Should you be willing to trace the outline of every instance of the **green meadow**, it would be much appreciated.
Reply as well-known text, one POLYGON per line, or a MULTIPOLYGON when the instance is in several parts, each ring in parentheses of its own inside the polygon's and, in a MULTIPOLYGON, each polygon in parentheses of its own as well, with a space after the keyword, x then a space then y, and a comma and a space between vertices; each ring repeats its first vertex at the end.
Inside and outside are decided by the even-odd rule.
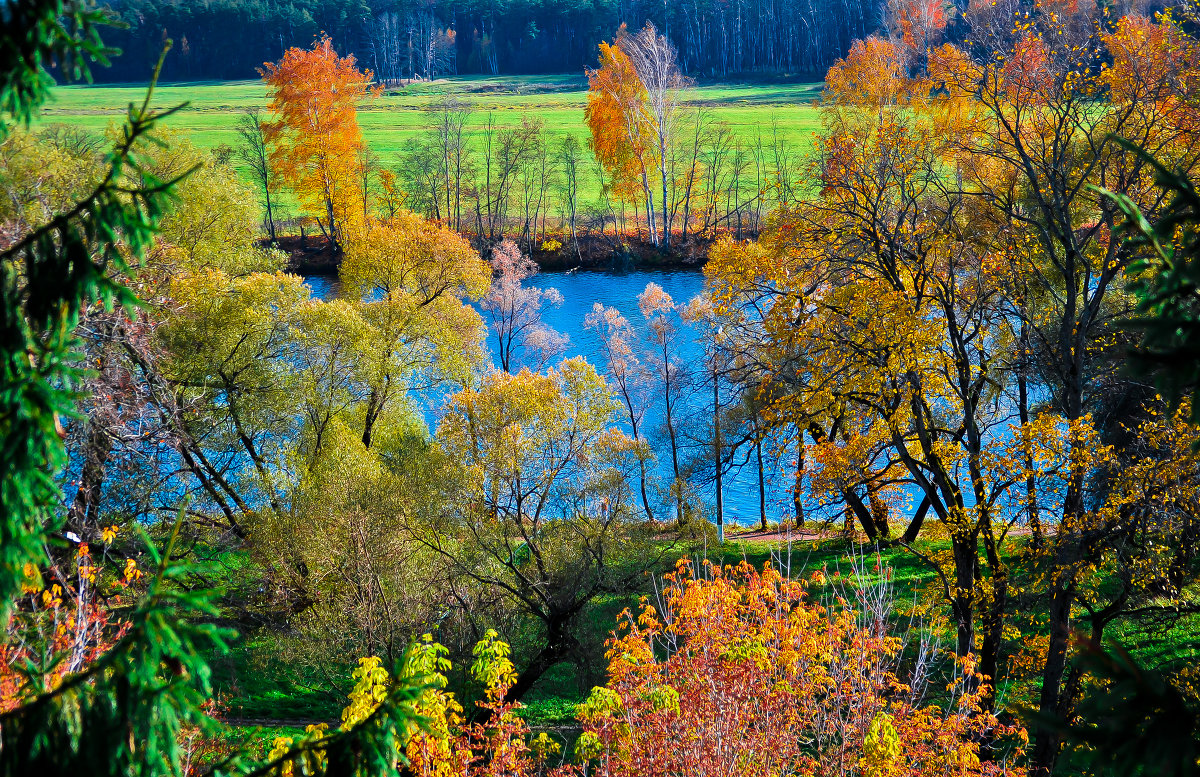
MULTIPOLYGON (((587 86, 583 76, 508 76, 491 78, 462 77, 423 82, 388 91, 361 107, 360 119, 368 145, 388 166, 395 162, 406 141, 419 135, 430 120, 426 109, 450 95, 473 106, 469 131, 478 135, 491 115, 498 126, 517 124, 526 114, 542 120, 552 139, 569 133, 586 140, 587 130, 584 120, 587 86)), ((794 149, 804 150, 820 119, 813 102, 819 97, 821 84, 798 83, 794 84, 718 84, 695 87, 686 91, 682 105, 686 113, 704 110, 711 121, 726 123, 739 139, 752 144, 758 135, 767 141, 776 133, 794 149)), ((152 104, 164 108, 187 103, 166 125, 183 133, 201 149, 236 144, 234 127, 241 110, 251 107, 267 108, 267 88, 258 80, 247 81, 171 83, 158 85, 152 104)), ((144 99, 145 85, 60 86, 54 90, 54 99, 43 112, 41 122, 66 124, 99 134, 122 119, 130 102, 144 99)))

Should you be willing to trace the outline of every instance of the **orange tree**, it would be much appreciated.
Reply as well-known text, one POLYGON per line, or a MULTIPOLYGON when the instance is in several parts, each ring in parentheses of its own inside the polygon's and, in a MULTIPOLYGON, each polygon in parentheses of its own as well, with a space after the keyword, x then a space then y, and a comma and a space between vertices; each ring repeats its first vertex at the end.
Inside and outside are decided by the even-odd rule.
POLYGON ((653 24, 648 22, 643 29, 631 35, 622 24, 614 44, 600 43, 600 68, 588 71, 589 84, 588 103, 585 113, 596 157, 612 178, 619 195, 627 192, 635 179, 640 181, 651 240, 656 245, 669 246, 671 225, 675 214, 670 199, 670 189, 677 184, 673 157, 681 91, 689 82, 682 74, 677 63, 675 48, 667 37, 658 34, 653 24))
MULTIPOLYGON (((600 42, 599 67, 588 71, 589 88, 584 117, 591 133, 590 145, 594 155, 609 177, 609 187, 619 199, 637 201, 639 194, 649 196, 649 170, 646 156, 650 151, 649 139, 645 137, 638 119, 647 109, 648 96, 633 65, 617 43, 600 42)), ((647 198, 647 210, 652 208, 647 198)))
MULTIPOLYGON (((786 578, 769 566, 759 573, 747 564, 719 569, 706 564, 699 576, 688 562, 681 562, 676 572, 666 577, 657 608, 644 601, 638 615, 625 612, 619 633, 609 643, 609 681, 578 708, 584 728, 576 750, 601 775, 687 774, 824 775, 1022 775, 1008 756, 980 759, 980 741, 1011 736, 1018 752, 1021 733, 979 709, 979 695, 963 691, 974 670, 968 661, 960 666, 944 707, 923 702, 925 688, 918 674, 908 683, 899 678, 901 641, 851 600, 856 596, 845 589, 828 603, 810 598, 806 582, 786 578)), ((813 582, 822 586, 824 574, 817 573, 813 582)))
MULTIPOLYGON (((979 226, 993 234, 1010 270, 1009 308, 1020 325, 1026 372, 1043 387, 1049 409, 1076 425, 1093 409, 1114 406, 1113 394, 1124 394, 1136 406, 1136 395, 1114 375, 1122 351, 1113 321, 1131 311, 1131 299, 1123 287, 1122 273, 1140 255, 1117 234, 1121 207, 1102 189, 1128 196, 1153 224, 1160 218, 1168 200, 1145 159, 1115 142, 1117 136, 1128 138, 1187 177, 1200 165, 1198 138, 1200 55, 1195 39, 1168 14, 1153 21, 1136 15, 1114 20, 1105 10, 1072 3, 1043 3, 1012 25, 997 23, 995 8, 976 7, 966 18, 972 27, 969 49, 945 46, 930 54, 930 74, 941 95, 933 107, 952 162, 962 171, 962 196, 973 204, 979 226)), ((1073 613, 1084 593, 1078 573, 1096 562, 1094 514, 1088 508, 1088 468, 1077 468, 1062 494, 1057 531, 1046 553, 1053 571, 1045 580, 1050 632, 1039 705, 1045 715, 1069 716, 1074 694, 1067 674, 1073 613)), ((1051 770, 1060 745, 1056 733, 1041 732, 1034 753, 1039 772, 1051 770)))
MULTIPOLYGON (((945 528, 951 542, 947 552, 924 556, 939 575, 941 595, 951 610, 960 658, 976 654, 980 675, 994 680, 999 674, 1009 575, 1002 548, 1015 515, 1002 509, 1014 479, 1007 436, 1005 356, 1011 335, 1003 317, 995 257, 973 229, 971 214, 946 184, 936 126, 920 113, 927 84, 906 78, 894 45, 874 38, 860 43, 829 73, 824 134, 812 170, 823 188, 810 201, 777 214, 775 226, 753 247, 722 242, 714 252, 709 273, 715 297, 744 353, 749 353, 766 384, 783 388, 768 399, 767 420, 809 437, 813 487, 844 502, 873 540, 913 542, 930 514, 945 528), (918 502, 904 532, 894 532, 888 516, 905 504, 910 493, 918 502)), ((994 700, 988 691, 979 701, 989 709, 994 700)))
POLYGON ((316 220, 336 251, 340 251, 348 235, 361 228, 366 194, 362 186, 360 157, 365 148, 356 113, 358 104, 375 93, 370 87, 372 72, 359 70, 353 57, 338 57, 329 38, 325 36, 316 42, 311 50, 290 48, 278 63, 266 63, 261 71, 264 81, 272 91, 270 107, 277 120, 263 124, 265 139, 272 146, 271 163, 278 176, 289 185, 316 220))

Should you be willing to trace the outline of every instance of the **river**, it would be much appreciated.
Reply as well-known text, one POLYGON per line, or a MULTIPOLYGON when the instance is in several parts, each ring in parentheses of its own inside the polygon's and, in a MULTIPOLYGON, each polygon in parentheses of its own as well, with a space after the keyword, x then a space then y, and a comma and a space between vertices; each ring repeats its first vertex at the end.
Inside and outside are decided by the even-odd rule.
MULTIPOLYGON (((563 306, 549 310, 543 317, 546 324, 569 337, 569 343, 564 357, 583 356, 602 370, 598 336, 583 325, 595 301, 614 308, 627 318, 640 340, 646 332, 645 320, 638 308, 637 297, 650 282, 657 283, 681 306, 703 291, 703 273, 695 270, 632 270, 625 272, 578 271, 541 273, 526 282, 533 286, 557 289, 563 296, 563 306)), ((758 523, 759 518, 758 472, 753 450, 748 448, 737 455, 733 469, 725 478, 723 503, 726 522, 740 524, 758 523)), ((786 462, 781 462, 768 455, 765 470, 768 519, 775 520, 791 517, 790 473, 786 462)), ((680 356, 685 369, 703 363, 703 346, 692 329, 685 327, 680 356)), ((711 387, 699 386, 685 396, 689 412, 706 419, 710 414, 711 387)), ((329 298, 340 292, 337 279, 311 275, 307 280, 316 297, 329 298)), ((715 501, 715 492, 710 475, 697 478, 699 491, 710 511, 715 501)), ((443 396, 425 398, 426 419, 435 427, 443 396)), ((669 455, 665 447, 656 443, 660 476, 666 483, 669 455)), ((655 406, 647 415, 649 429, 660 427, 661 410, 655 406)), ((688 455, 707 455, 702 447, 698 447, 688 455)), ((644 341, 634 348, 647 347, 644 341)))

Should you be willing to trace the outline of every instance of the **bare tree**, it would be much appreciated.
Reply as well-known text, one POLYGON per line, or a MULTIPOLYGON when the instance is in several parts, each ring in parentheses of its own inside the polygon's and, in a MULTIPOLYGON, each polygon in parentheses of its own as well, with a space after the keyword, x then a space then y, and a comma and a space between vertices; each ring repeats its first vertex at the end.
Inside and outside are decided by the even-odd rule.
POLYGON ((694 115, 694 119, 688 133, 673 152, 676 157, 675 167, 681 164, 686 166, 680 175, 681 181, 671 202, 671 222, 673 223, 677 212, 682 208, 682 240, 686 241, 692 213, 692 198, 700 178, 701 150, 709 119, 703 108, 698 108, 694 115))
POLYGON ((355 152, 355 170, 361 194, 363 223, 369 225, 371 218, 371 201, 380 193, 381 183, 380 174, 382 170, 380 157, 368 148, 364 147, 355 152))
POLYGON ((702 180, 703 192, 702 199, 704 211, 701 233, 710 234, 717 228, 720 221, 719 211, 722 195, 729 172, 729 156, 733 141, 732 129, 726 123, 717 123, 703 135, 704 146, 701 155, 702 180))
POLYGON ((368 33, 370 50, 375 74, 383 84, 398 84, 403 76, 403 55, 401 45, 402 30, 399 15, 393 11, 384 11, 370 20, 368 33))
POLYGON ((244 110, 235 127, 240 139, 237 151, 238 157, 250 170, 256 186, 263 195, 269 236, 273 244, 276 240, 276 236, 273 215, 272 190, 276 180, 271 167, 269 147, 263 129, 263 123, 260 109, 256 107, 244 110))
POLYGON ((647 365, 662 399, 662 430, 665 434, 671 458, 673 480, 671 492, 675 502, 677 521, 686 521, 688 514, 685 490, 687 486, 681 464, 679 435, 680 409, 684 402, 684 389, 688 382, 688 372, 680 355, 682 335, 679 307, 668 293, 656 283, 649 283, 638 298, 639 308, 648 325, 647 365))
POLYGON ((579 246, 576 228, 579 190, 578 182, 580 167, 583 158, 581 144, 574 136, 568 135, 561 140, 557 153, 557 161, 562 173, 560 188, 560 194, 564 212, 564 221, 577 257, 579 258, 579 246))
POLYGON ((401 162, 397 170, 412 208, 456 231, 462 231, 463 198, 470 186, 474 163, 465 129, 471 115, 470 105, 448 96, 428 108, 430 117, 419 136, 406 141, 401 162))
MULTIPOLYGON (((639 135, 650 139, 653 149, 652 165, 656 168, 657 183, 661 189, 659 200, 662 246, 669 246, 672 210, 670 203, 669 190, 674 181, 673 150, 681 91, 691 83, 680 71, 675 47, 665 36, 659 35, 653 24, 648 22, 642 30, 633 35, 623 34, 617 42, 634 68, 645 90, 645 109, 637 111, 634 117, 639 126, 639 135)), ((653 210, 653 198, 648 196, 647 203, 648 212, 653 210)), ((651 218, 650 223, 653 232, 656 219, 651 218)))
POLYGON ((451 97, 444 100, 435 106, 437 120, 435 125, 439 170, 440 196, 444 205, 444 217, 446 225, 456 230, 462 230, 462 203, 464 180, 471 168, 471 159, 465 136, 465 127, 471 115, 470 106, 451 97))
MULTIPOLYGON (((632 347, 636 337, 627 319, 614 308, 609 308, 596 301, 585 320, 585 327, 596 331, 600 341, 601 353, 609 380, 625 411, 634 440, 641 441, 645 439, 644 420, 651 403, 652 377, 641 363, 632 347)), ((642 457, 639 461, 640 496, 647 519, 653 521, 655 517, 652 510, 647 490, 647 475, 646 460, 642 457)))
POLYGON ((527 150, 521 157, 516 171, 518 180, 518 198, 522 208, 522 224, 520 238, 531 252, 538 235, 539 225, 544 218, 547 195, 554 172, 553 167, 554 159, 551 155, 544 129, 544 122, 536 119, 530 122, 530 130, 527 150))
POLYGON ((536 274, 539 267, 527 256, 523 255, 512 240, 503 240, 494 250, 491 262, 495 278, 491 288, 480 304, 487 316, 496 335, 501 369, 510 373, 516 372, 522 360, 520 351, 524 352, 524 365, 538 372, 566 349, 567 337, 542 323, 542 313, 548 306, 559 307, 563 301, 562 293, 553 288, 542 289, 525 287, 522 282, 536 274))
POLYGON ((532 153, 542 130, 542 121, 525 114, 520 124, 512 127, 502 127, 496 122, 494 113, 489 112, 482 136, 482 181, 477 178, 475 187, 476 229, 480 240, 499 240, 504 238, 508 211, 521 166, 532 153))

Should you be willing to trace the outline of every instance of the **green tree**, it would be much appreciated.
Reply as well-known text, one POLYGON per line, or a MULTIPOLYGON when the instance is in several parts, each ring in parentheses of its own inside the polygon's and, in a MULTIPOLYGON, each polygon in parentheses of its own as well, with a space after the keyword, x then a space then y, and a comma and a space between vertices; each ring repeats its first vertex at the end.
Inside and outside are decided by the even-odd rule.
MULTIPOLYGON (((8 647, 13 606, 33 570, 50 562, 47 549, 62 521, 57 475, 66 459, 60 419, 72 413, 81 372, 73 363, 79 347, 73 332, 81 310, 97 302, 135 307, 137 300, 121 280, 149 245, 166 209, 176 180, 162 180, 144 170, 139 152, 163 113, 149 110, 152 87, 141 105, 130 105, 127 122, 98 183, 89 193, 42 224, 19 235, 0 254, 0 461, 5 475, 0 491, 0 608, 8 647)), ((39 685, 40 671, 29 671, 25 685, 0 718, 0 775, 182 774, 178 737, 183 724, 212 725, 200 708, 211 695, 206 654, 223 649, 228 634, 195 618, 215 615, 211 593, 175 585, 186 567, 171 561, 178 524, 161 556, 149 549, 158 563, 147 593, 128 616, 129 629, 112 650, 52 688, 39 685)), ((6 4, 0 22, 0 131, 7 135, 14 122, 28 124, 53 84, 42 63, 54 62, 72 78, 88 76, 87 59, 103 61, 108 54, 97 33, 106 16, 89 3, 58 0, 17 0, 6 4)), ((262 773, 283 762, 319 761, 330 774, 377 774, 396 767, 411 717, 412 681, 385 687, 382 702, 348 730, 293 746, 262 767, 238 755, 226 762, 223 772, 262 773)))
POLYGON ((432 386, 446 379, 464 385, 483 361, 481 317, 465 300, 479 298, 486 289, 490 276, 488 267, 466 241, 458 235, 406 211, 374 225, 359 238, 349 241, 339 274, 371 329, 362 371, 368 390, 362 434, 363 444, 370 448, 376 422, 407 390, 432 386))

